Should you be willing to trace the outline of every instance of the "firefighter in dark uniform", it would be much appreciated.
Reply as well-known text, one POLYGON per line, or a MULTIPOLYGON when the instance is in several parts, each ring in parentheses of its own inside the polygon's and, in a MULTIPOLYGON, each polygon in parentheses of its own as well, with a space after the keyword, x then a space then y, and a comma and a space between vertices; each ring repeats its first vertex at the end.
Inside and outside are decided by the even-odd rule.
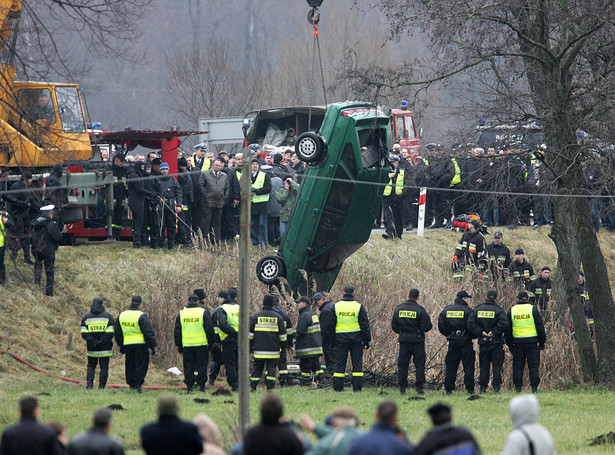
POLYGON ((208 311, 198 303, 198 298, 196 294, 191 294, 188 298, 188 305, 181 310, 176 318, 174 332, 174 340, 180 354, 183 354, 184 375, 188 393, 195 389, 195 384, 204 392, 207 379, 207 368, 209 356, 209 348, 214 339, 214 330, 212 321, 208 311))
POLYGON ((469 306, 469 301, 472 297, 465 291, 461 291, 457 293, 454 304, 446 306, 440 314, 438 321, 438 328, 442 335, 446 337, 449 342, 448 350, 445 359, 445 389, 447 394, 451 394, 455 387, 457 372, 460 361, 462 362, 464 373, 464 384, 468 393, 474 394, 475 354, 473 348, 473 336, 467 326, 467 321, 473 311, 469 306))
POLYGON ((0 286, 6 286, 6 271, 4 259, 5 259, 5 245, 7 241, 7 229, 12 229, 16 226, 10 216, 7 212, 1 211, 0 214, 0 286))
POLYGON ((155 336, 151 322, 147 316, 140 308, 142 301, 141 296, 135 295, 132 299, 130 307, 121 313, 115 326, 115 337, 121 353, 125 354, 125 371, 126 381, 131 390, 135 390, 141 393, 141 388, 148 370, 150 354, 155 356, 157 344, 155 336))
POLYGON ((273 309, 275 300, 273 295, 266 295, 263 300, 263 309, 251 316, 249 334, 251 349, 254 355, 253 370, 250 376, 250 386, 253 392, 260 381, 263 369, 266 369, 266 381, 267 390, 272 390, 275 386, 275 376, 276 368, 280 355, 281 348, 286 346, 287 338, 284 320, 280 314, 273 309))
POLYGON ((86 378, 86 389, 92 389, 95 376, 96 365, 100 365, 99 382, 99 389, 104 389, 108 378, 109 360, 112 355, 112 345, 114 334, 114 318, 109 312, 105 311, 104 300, 100 297, 95 297, 93 301, 90 311, 84 315, 81 321, 81 337, 87 341, 87 354, 88 360, 86 378))
POLYGON ((486 245, 485 240, 480 230, 480 223, 476 220, 471 220, 469 224, 469 230, 463 234, 455 250, 453 258, 451 262, 453 269, 453 278, 462 279, 464 275, 464 268, 470 272, 482 272, 485 268, 485 251, 486 245))
POLYGON ((486 253, 488 257, 493 282, 502 281, 506 279, 505 271, 507 272, 511 262, 511 255, 509 249, 502 241, 502 232, 498 231, 494 233, 493 242, 486 247, 486 253))
POLYGON ((174 249, 175 245, 175 241, 176 219, 182 211, 182 190, 180 185, 174 177, 169 175, 170 168, 167 162, 162 162, 160 166, 160 171, 161 175, 158 180, 160 195, 164 202, 162 206, 162 218, 163 224, 162 228, 161 245, 164 249, 164 237, 166 232, 167 245, 168 249, 174 249))
POLYGON ((591 336, 594 337, 594 322, 592 309, 591 302, 588 291, 587 286, 585 279, 585 275, 583 271, 579 271, 577 284, 578 286, 578 292, 582 302, 585 316, 591 336))
POLYGON ((330 300, 326 300, 323 294, 318 292, 313 295, 312 299, 319 309, 319 318, 321 331, 323 352, 324 361, 326 368, 326 376, 330 377, 334 370, 336 354, 335 341, 335 325, 334 304, 330 300))
POLYGON ((124 211, 126 196, 126 184, 125 180, 127 176, 126 170, 123 166, 124 159, 121 153, 117 153, 113 156, 113 160, 111 168, 114 182, 113 189, 114 200, 112 226, 113 234, 115 240, 120 240, 120 237, 123 226, 124 211))
POLYGON ((526 360, 528 365, 530 384, 534 394, 537 390, 540 380, 539 372, 540 360, 540 351, 544 349, 546 341, 546 335, 542 318, 538 309, 529 302, 529 294, 525 291, 520 291, 517 296, 517 302, 508 312, 509 327, 506 333, 506 342, 513 356, 513 383, 517 392, 520 392, 523 384, 523 373, 526 360))
POLYGON ((281 315, 284 321, 287 337, 287 341, 286 346, 281 349, 280 356, 278 363, 278 367, 279 381, 281 386, 284 387, 288 385, 287 349, 287 347, 291 347, 294 340, 295 332, 289 315, 280 308, 280 304, 279 297, 274 295, 274 304, 273 309, 281 315))
POLYGON ((14 234, 10 242, 11 258, 16 259, 19 248, 23 249, 24 258, 24 262, 30 265, 34 265, 30 253, 30 225, 32 220, 38 213, 40 208, 40 204, 35 194, 27 190, 32 187, 32 173, 24 169, 20 180, 13 183, 10 188, 11 193, 3 195, 2 199, 8 202, 8 211, 15 225, 12 230, 14 234))
POLYGON ((504 336, 509 324, 506 313, 502 307, 496 303, 498 292, 490 289, 487 293, 487 298, 485 302, 474 309, 468 320, 468 328, 478 338, 479 350, 479 366, 480 370, 479 381, 480 393, 485 393, 489 382, 490 371, 491 365, 493 368, 493 375, 492 386, 495 393, 499 393, 502 382, 502 369, 505 355, 503 350, 504 336))
POLYGON ((384 239, 402 238, 404 223, 404 201, 407 193, 405 186, 408 174, 405 169, 401 167, 399 157, 395 155, 390 155, 391 167, 388 184, 384 187, 382 204, 383 208, 384 221, 386 232, 383 236, 384 239))
POLYGON ((418 394, 424 394, 425 372, 425 363, 426 359, 425 348, 425 333, 432 329, 432 323, 428 314, 422 306, 417 303, 419 296, 419 289, 411 289, 408 296, 408 300, 397 306, 394 312, 391 325, 393 331, 399 335, 398 377, 398 381, 401 394, 405 394, 408 386, 408 373, 409 363, 412 357, 416 371, 416 390, 418 394))
POLYGON ((534 272, 532 265, 527 261, 525 260, 524 251, 521 247, 515 250, 515 260, 509 265, 509 272, 508 281, 516 284, 519 290, 526 290, 531 281, 536 278, 534 272))
POLYGON ((299 314, 296 330, 295 357, 300 360, 301 382, 302 385, 310 385, 312 381, 312 375, 314 375, 314 379, 319 380, 323 372, 320 365, 319 356, 323 354, 322 347, 322 339, 320 329, 320 322, 318 316, 314 314, 310 307, 311 303, 310 299, 306 297, 300 297, 297 301, 297 306, 299 314))
MULTIPOLYGON (((221 306, 216 309, 213 316, 216 333, 220 340, 221 344, 221 363, 225 364, 227 381, 232 390, 236 392, 238 385, 237 367, 238 359, 238 342, 239 320, 240 307, 236 300, 230 296, 229 291, 220 291, 218 297, 221 302, 221 306)), ((219 370, 219 365, 214 377, 214 371, 211 371, 209 380, 212 385, 219 370)))
POLYGON ((542 316, 547 308, 553 285, 550 276, 551 271, 548 266, 544 266, 541 270, 540 276, 530 282, 527 288, 527 291, 530 297, 531 302, 537 306, 542 316))
POLYGON ((368 349, 371 338, 370 327, 367 313, 363 305, 355 300, 354 286, 345 286, 342 300, 335 303, 333 312, 336 350, 336 359, 334 371, 333 385, 334 391, 343 391, 345 374, 348 353, 350 350, 352 365, 352 383, 354 391, 361 391, 363 382, 363 367, 362 363, 363 349, 368 349))

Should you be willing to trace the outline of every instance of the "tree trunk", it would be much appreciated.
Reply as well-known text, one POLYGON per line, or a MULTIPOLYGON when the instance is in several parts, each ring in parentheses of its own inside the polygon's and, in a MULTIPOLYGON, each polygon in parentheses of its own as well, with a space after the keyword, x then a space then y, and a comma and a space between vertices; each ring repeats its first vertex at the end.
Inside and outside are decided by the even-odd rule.
POLYGON ((598 379, 598 365, 591 338, 578 292, 577 280, 580 262, 576 237, 575 236, 570 208, 570 200, 566 198, 557 198, 553 202, 555 221, 550 236, 556 246, 558 254, 558 273, 561 274, 565 292, 565 300, 573 322, 577 347, 584 381, 594 381, 598 379))

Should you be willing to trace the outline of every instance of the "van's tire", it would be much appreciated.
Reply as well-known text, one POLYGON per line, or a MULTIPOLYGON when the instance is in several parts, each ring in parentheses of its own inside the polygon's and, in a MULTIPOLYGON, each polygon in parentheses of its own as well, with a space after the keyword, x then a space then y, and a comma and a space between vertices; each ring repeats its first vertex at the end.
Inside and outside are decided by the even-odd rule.
POLYGON ((286 277, 286 267, 284 261, 280 256, 274 255, 266 255, 259 260, 256 267, 256 273, 259 280, 263 283, 268 285, 276 283, 279 277, 286 277))
POLYGON ((313 163, 317 162, 323 158, 326 152, 326 143, 323 137, 313 132, 306 132, 299 135, 295 144, 295 150, 299 158, 306 163, 313 163))

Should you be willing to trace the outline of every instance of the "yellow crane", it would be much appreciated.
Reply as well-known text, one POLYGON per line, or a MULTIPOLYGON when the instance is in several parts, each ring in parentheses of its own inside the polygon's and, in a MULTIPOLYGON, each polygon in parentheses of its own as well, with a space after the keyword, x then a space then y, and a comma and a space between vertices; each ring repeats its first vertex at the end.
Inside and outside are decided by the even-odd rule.
POLYGON ((23 0, 0 0, 0 49, 7 57, 0 67, 0 166, 12 168, 46 168, 58 163, 89 160, 92 154, 92 148, 87 130, 84 110, 79 86, 75 84, 25 81, 15 81, 16 71, 13 60, 16 51, 15 47, 23 0))

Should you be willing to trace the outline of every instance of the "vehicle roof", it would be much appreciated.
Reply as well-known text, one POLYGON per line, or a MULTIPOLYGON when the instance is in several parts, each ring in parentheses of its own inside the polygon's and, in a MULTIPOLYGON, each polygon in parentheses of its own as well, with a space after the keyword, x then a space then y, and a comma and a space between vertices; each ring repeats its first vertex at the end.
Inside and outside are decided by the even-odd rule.
MULTIPOLYGON (((272 118, 276 118, 290 116, 296 113, 300 113, 309 114, 310 106, 292 106, 290 107, 282 107, 266 109, 261 109, 249 112, 245 117, 258 115, 265 119, 272 118)), ((320 105, 312 107, 312 113, 317 114, 324 114, 326 110, 326 106, 320 105)))

